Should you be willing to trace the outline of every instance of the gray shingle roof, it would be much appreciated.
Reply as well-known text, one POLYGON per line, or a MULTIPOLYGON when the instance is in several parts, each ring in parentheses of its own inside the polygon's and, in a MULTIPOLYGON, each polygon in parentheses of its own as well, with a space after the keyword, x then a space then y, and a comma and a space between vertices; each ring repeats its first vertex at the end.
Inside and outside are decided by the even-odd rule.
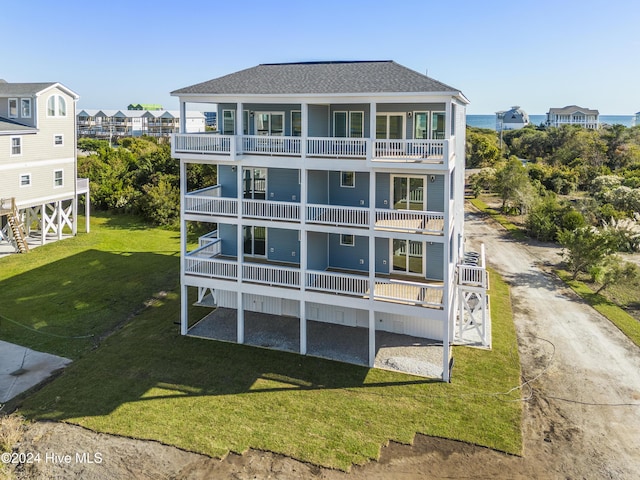
POLYGON ((571 106, 566 106, 562 108, 550 108, 549 111, 550 114, 572 114, 578 111, 587 114, 597 115, 599 114, 598 110, 593 110, 581 107, 574 105, 569 105, 571 106))
POLYGON ((246 94, 250 95, 289 94, 339 94, 412 92, 459 92, 459 90, 391 61, 340 61, 338 62, 318 62, 263 64, 204 82, 173 91, 171 95, 192 94, 246 94))
POLYGON ((35 132, 38 130, 33 127, 27 126, 6 118, 0 117, 0 134, 13 133, 20 133, 18 132, 27 133, 35 132))
POLYGON ((14 83, 0 82, 0 96, 14 96, 33 95, 51 86, 56 84, 56 82, 32 83, 14 83))

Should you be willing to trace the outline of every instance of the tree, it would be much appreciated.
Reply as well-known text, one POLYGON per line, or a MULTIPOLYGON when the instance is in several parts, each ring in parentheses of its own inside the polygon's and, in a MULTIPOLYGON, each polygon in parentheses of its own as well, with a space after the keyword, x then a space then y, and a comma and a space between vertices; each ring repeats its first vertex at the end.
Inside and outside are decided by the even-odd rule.
POLYGON ((635 264, 628 262, 624 262, 619 255, 610 255, 604 258, 602 263, 591 268, 590 273, 593 281, 599 283, 600 287, 595 291, 598 293, 614 285, 619 285, 624 283, 635 284, 640 276, 640 270, 635 264))
POLYGON ((499 161, 502 156, 498 143, 496 132, 485 129, 480 129, 469 127, 467 132, 466 145, 466 164, 467 168, 471 168, 488 167, 492 166, 499 161))
POLYGON ((572 278, 575 279, 579 272, 588 272, 591 268, 596 266, 602 262, 606 256, 611 254, 616 250, 617 242, 615 237, 607 230, 599 230, 592 227, 584 227, 573 230, 564 229, 558 233, 558 240, 563 248, 562 254, 572 274, 572 278))
POLYGON ((516 157, 512 156, 503 168, 496 172, 496 184, 495 189, 502 200, 502 209, 505 213, 517 208, 521 213, 531 207, 535 199, 536 195, 529 179, 526 169, 516 157))

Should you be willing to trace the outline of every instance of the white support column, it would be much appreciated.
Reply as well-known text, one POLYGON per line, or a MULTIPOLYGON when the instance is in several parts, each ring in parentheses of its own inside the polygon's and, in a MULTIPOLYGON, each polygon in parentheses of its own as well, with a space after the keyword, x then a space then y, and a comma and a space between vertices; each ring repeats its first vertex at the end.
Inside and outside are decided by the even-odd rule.
POLYGON ((369 366, 373 367, 375 363, 376 351, 375 305, 375 277, 376 263, 375 240, 375 225, 376 215, 375 211, 376 199, 376 174, 375 169, 369 169, 369 220, 368 237, 369 253, 368 257, 369 263, 369 303, 369 366))
MULTIPOLYGON (((233 141, 236 146, 236 152, 242 155, 243 151, 241 137, 244 133, 243 118, 244 118, 243 111, 243 103, 238 101, 237 105, 236 118, 235 137, 233 141)), ((238 194, 240 195, 241 190, 238 190, 238 194)))
POLYGON ((187 223, 184 210, 185 200, 185 195, 187 191, 187 165, 183 159, 180 159, 180 272, 181 294, 181 334, 186 336, 188 325, 188 288, 185 284, 185 256, 187 252, 187 223))
POLYGON ((179 129, 180 133, 186 133, 186 115, 187 117, 186 111, 187 113, 186 106, 186 102, 180 102, 180 110, 179 129))
MULTIPOLYGON (((303 155, 303 161, 301 162, 300 179, 300 228, 299 232, 300 238, 300 288, 301 292, 300 309, 300 354, 307 354, 307 330, 306 307, 305 290, 306 292, 306 276, 308 260, 308 252, 306 222, 306 210, 308 190, 307 186, 308 182, 305 157, 303 155)), ((305 134, 304 117, 303 113, 303 139, 305 134)), ((303 104, 302 108, 304 113, 307 104, 303 104)))
POLYGON ((42 204, 41 209, 40 225, 41 235, 41 245, 45 245, 47 230, 46 224, 47 225, 46 219, 47 215, 46 210, 46 204, 42 204))
POLYGON ((308 128, 308 103, 301 103, 301 145, 300 149, 302 158, 305 159, 307 154, 307 140, 309 135, 308 128))
POLYGON ((85 225, 86 233, 90 233, 90 193, 88 190, 85 196, 85 225))
MULTIPOLYGON (((242 165, 238 165, 236 170, 237 192, 237 235, 237 283, 238 287, 237 298, 237 343, 241 344, 244 343, 244 313, 243 290, 243 271, 244 255, 243 220, 242 209, 243 189, 242 180, 243 174, 242 169, 242 165)), ((238 104, 238 107, 241 108, 242 104, 238 104)))
POLYGON ((77 220, 78 204, 78 200, 77 193, 75 193, 72 199, 71 206, 71 213, 70 211, 72 230, 72 235, 75 236, 77 235, 77 220))
POLYGON ((60 200, 56 202, 56 217, 57 231, 57 235, 58 241, 62 239, 63 224, 62 217, 62 200, 61 202, 60 200))
POLYGON ((369 148, 367 152, 367 160, 371 160, 375 155, 376 126, 377 106, 375 102, 370 102, 370 116, 369 139, 370 137, 369 148))

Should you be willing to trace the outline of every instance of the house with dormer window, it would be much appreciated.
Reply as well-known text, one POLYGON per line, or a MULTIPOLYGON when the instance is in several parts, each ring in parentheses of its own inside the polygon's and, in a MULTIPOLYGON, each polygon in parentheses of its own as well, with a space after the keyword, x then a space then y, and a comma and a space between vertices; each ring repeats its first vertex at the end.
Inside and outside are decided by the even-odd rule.
POLYGON ((17 251, 26 252, 35 239, 42 244, 51 239, 61 239, 64 233, 75 234, 77 229, 78 195, 85 195, 87 231, 89 218, 88 179, 77 179, 77 173, 75 105, 79 95, 59 83, 11 83, 0 80, 0 241, 13 243, 17 251))
MULTIPOLYGON (((244 344, 249 335, 247 317, 255 313, 273 316, 273 329, 277 329, 276 317, 293 319, 296 335, 293 349, 301 354, 328 356, 314 349, 316 332, 333 324, 363 333, 362 364, 374 366, 381 331, 410 339, 430 339, 443 346, 437 375, 449 379, 452 342, 468 328, 484 328, 482 311, 486 313, 486 271, 481 257, 465 254, 463 211, 466 97, 457 89, 391 61, 275 63, 263 64, 171 92, 178 97, 182 114, 195 105, 216 113, 219 131, 196 134, 179 133, 172 136, 172 155, 181 161, 181 279, 182 297, 181 334, 202 336, 207 318, 189 318, 189 301, 234 311, 233 341, 244 344), (195 191, 189 184, 189 169, 196 164, 211 164, 217 168, 217 183, 195 191), (202 236, 197 248, 188 248, 186 233, 192 223, 210 226, 210 232, 202 236)), ((335 347, 350 348, 334 334, 335 347)), ((330 358, 344 359, 336 349, 330 358)))

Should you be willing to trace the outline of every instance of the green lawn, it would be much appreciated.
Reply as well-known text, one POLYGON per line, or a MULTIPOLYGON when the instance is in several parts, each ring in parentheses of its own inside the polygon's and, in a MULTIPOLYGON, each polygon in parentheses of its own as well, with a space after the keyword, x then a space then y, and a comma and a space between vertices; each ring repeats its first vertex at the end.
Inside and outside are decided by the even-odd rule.
POLYGON ((517 226, 512 223, 507 217, 498 211, 491 207, 481 200, 477 198, 468 199, 470 203, 484 213, 490 216, 500 224, 517 240, 524 240, 528 238, 526 234, 517 226))
MULTIPOLYGON (((21 315, 21 302, 11 303, 1 311, 14 318, 28 319, 42 308, 53 313, 41 329, 72 335, 103 331, 130 317, 126 325, 90 352, 84 340, 60 339, 38 340, 31 334, 9 329, 10 338, 0 329, 0 338, 12 341, 29 340, 31 346, 77 358, 60 377, 22 402, 21 413, 33 419, 46 419, 75 423, 97 431, 157 441, 213 456, 255 448, 281 453, 307 462, 345 470, 379 456, 380 448, 390 439, 409 444, 416 432, 465 441, 520 455, 522 447, 520 390, 508 391, 520 383, 520 367, 507 285, 492 273, 493 351, 454 347, 455 366, 450 384, 392 372, 366 368, 280 352, 180 336, 178 331, 179 303, 177 286, 177 241, 173 232, 144 228, 136 223, 128 230, 122 220, 117 227, 101 217, 91 234, 42 248, 39 261, 29 259, 23 271, 11 260, 13 274, 7 276, 4 267, 2 285, 24 276, 57 286, 37 294, 37 288, 27 294, 15 287, 14 294, 31 301, 30 316, 21 315), (75 271, 92 270, 94 264, 104 266, 99 276, 84 272, 82 280, 69 284, 75 271), (141 311, 144 301, 162 289, 169 293, 141 311), (115 315, 105 315, 100 308, 110 308, 113 295, 115 315), (65 275, 57 273, 56 265, 65 265, 65 275), (75 321, 68 320, 63 313, 70 310, 75 321), (110 285, 116 277, 118 287, 110 285)), ((31 289, 28 281, 22 281, 23 288, 31 289)))

